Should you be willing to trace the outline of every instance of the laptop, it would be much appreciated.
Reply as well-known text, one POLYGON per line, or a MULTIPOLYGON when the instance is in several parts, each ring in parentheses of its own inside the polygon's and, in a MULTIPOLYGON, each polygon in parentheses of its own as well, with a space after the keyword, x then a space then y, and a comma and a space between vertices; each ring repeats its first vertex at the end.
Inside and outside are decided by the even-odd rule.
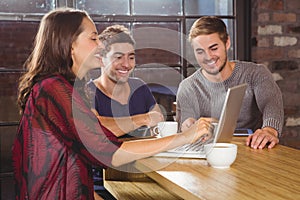
POLYGON ((208 140, 204 142, 200 139, 196 143, 184 145, 168 151, 159 153, 153 156, 168 157, 174 157, 197 158, 205 158, 205 154, 203 148, 204 144, 210 143, 223 142, 230 142, 235 131, 237 120, 239 116, 241 107, 247 86, 247 84, 240 84, 242 85, 235 86, 228 89, 226 95, 219 120, 213 131, 213 136, 208 140))

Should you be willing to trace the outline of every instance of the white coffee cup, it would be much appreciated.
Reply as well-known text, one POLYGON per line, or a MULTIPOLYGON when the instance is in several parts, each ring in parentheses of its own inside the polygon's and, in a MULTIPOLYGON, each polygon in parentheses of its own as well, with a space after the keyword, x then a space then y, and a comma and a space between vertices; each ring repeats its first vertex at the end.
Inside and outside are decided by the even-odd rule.
POLYGON ((154 127, 152 131, 153 131, 154 135, 157 135, 163 137, 171 135, 176 134, 178 129, 178 123, 174 121, 165 121, 163 122, 159 122, 156 127, 154 127))
POLYGON ((229 168, 234 161, 235 161, 237 154, 237 146, 236 144, 228 143, 212 143, 204 145, 204 150, 206 155, 206 159, 210 166, 211 166, 214 168, 229 168))

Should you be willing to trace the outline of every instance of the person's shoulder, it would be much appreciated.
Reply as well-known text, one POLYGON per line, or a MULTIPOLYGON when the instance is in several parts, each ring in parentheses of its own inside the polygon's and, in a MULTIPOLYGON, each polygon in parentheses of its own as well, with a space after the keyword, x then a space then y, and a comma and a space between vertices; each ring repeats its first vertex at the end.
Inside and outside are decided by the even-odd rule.
POLYGON ((250 81, 254 84, 257 84, 254 82, 257 82, 261 80, 270 79, 272 79, 272 74, 271 72, 266 65, 252 62, 242 61, 240 61, 236 63, 237 69, 236 73, 242 74, 244 76, 248 78, 246 79, 252 80, 250 81))
POLYGON ((129 77, 128 80, 129 85, 133 87, 137 87, 146 86, 147 84, 146 82, 141 79, 137 77, 129 77))
POLYGON ((61 92, 63 91, 72 90, 72 86, 73 87, 69 81, 64 77, 60 75, 51 75, 38 82, 34 85, 33 90, 34 94, 41 94, 41 92, 48 95, 61 92))
POLYGON ((141 83, 146 84, 143 80, 137 77, 129 77, 128 80, 128 82, 135 83, 141 83))
POLYGON ((265 64, 252 62, 248 61, 235 61, 237 68, 242 71, 242 73, 256 74, 257 75, 266 73, 270 73, 270 71, 265 64))
POLYGON ((189 85, 195 83, 195 80, 197 80, 201 78, 200 71, 200 69, 197 69, 194 73, 187 77, 183 79, 180 83, 181 87, 183 85, 189 85))
POLYGON ((240 68, 251 70, 257 70, 261 69, 264 70, 268 68, 264 65, 264 64, 252 62, 250 61, 234 61, 238 67, 239 66, 240 68))
POLYGON ((44 79, 40 81, 40 85, 44 86, 45 88, 45 86, 54 87, 58 85, 65 84, 70 84, 65 77, 64 77, 60 75, 53 75, 48 77, 47 77, 44 79))

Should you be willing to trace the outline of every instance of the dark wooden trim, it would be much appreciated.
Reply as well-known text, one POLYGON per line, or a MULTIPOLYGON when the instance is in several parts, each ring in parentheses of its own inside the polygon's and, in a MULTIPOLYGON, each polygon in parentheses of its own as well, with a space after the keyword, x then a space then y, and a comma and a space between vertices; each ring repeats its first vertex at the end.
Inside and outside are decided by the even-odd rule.
POLYGON ((236 18, 236 31, 235 29, 236 39, 235 47, 237 57, 236 59, 240 60, 251 61, 251 0, 236 0, 236 8, 235 12, 236 18))

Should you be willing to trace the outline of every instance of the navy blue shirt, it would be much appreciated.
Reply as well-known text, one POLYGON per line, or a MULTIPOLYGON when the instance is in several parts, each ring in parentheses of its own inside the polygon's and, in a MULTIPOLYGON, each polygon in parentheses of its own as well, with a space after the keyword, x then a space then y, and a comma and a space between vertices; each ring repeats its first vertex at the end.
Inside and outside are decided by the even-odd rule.
POLYGON ((88 84, 90 90, 94 93, 95 97, 93 100, 92 105, 101 116, 112 117, 120 117, 129 116, 146 113, 152 109, 156 103, 155 99, 146 83, 140 79, 136 78, 129 78, 128 83, 130 87, 130 94, 129 99, 127 104, 122 104, 109 97, 96 87, 93 81, 90 81, 88 84))
MULTIPOLYGON (((150 111, 154 107, 156 103, 155 99, 146 83, 140 79, 136 78, 129 77, 128 81, 130 88, 130 94, 129 99, 127 104, 122 104, 114 100, 109 97, 96 87, 96 86, 92 80, 88 83, 89 94, 92 98, 92 107, 95 108, 99 115, 109 117, 122 117, 129 116, 146 113, 150 111)), ((101 168, 93 168, 94 189, 99 195, 103 197, 103 193, 107 192, 103 185, 103 173, 101 168)), ((142 128, 133 131, 121 137, 129 137, 141 135, 140 131, 146 131, 142 128)), ((148 131, 148 129, 145 130, 148 131)))

